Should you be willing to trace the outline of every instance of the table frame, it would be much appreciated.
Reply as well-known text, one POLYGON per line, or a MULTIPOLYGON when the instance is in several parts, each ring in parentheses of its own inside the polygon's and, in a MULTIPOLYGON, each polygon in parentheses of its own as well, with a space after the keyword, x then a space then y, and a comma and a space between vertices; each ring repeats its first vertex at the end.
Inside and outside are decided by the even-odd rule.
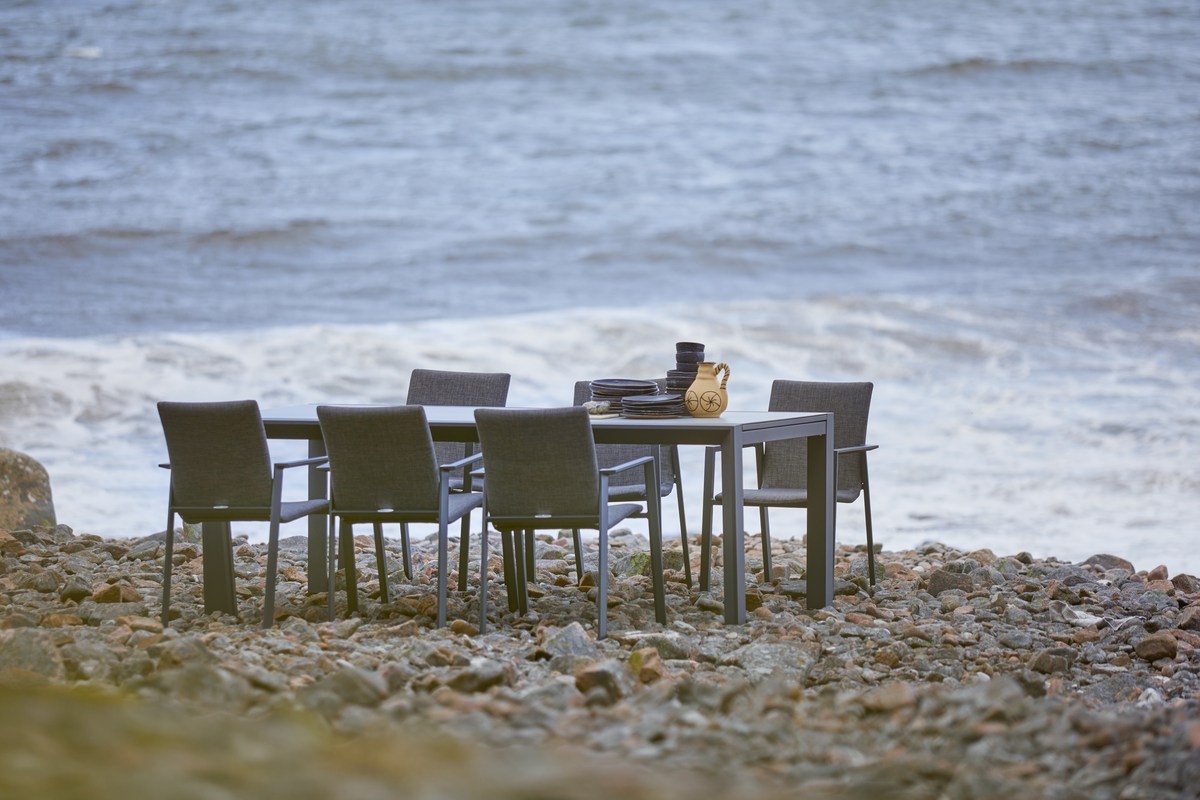
MULTIPOLYGON (((720 447, 723 532, 724 621, 728 624, 746 623, 745 592, 743 449, 756 444, 804 437, 808 442, 807 573, 807 608, 818 609, 833 603, 834 513, 834 414, 829 412, 727 412, 715 419, 683 417, 654 420, 611 418, 592 421, 596 443, 716 446, 720 447)), ((268 439, 307 440, 310 458, 326 454, 314 405, 264 410, 263 419, 268 439)), ((432 436, 436 441, 478 442, 472 408, 456 406, 426 406, 432 436)), ((329 584, 326 563, 327 517, 315 515, 309 518, 308 547, 309 592, 324 592, 329 584)), ((211 596, 217 609, 225 597, 232 597, 232 586, 209 585, 210 573, 206 570, 206 611, 211 596)), ((309 468, 309 498, 325 498, 326 488, 325 476, 315 468, 309 468)), ((228 571, 214 567, 211 571, 213 583, 224 584, 222 578, 228 571)))

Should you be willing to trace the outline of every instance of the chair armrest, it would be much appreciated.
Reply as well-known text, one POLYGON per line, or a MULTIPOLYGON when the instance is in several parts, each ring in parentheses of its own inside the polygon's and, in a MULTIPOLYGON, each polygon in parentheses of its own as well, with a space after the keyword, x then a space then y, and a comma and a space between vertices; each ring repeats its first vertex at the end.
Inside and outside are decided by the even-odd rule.
POLYGON ((277 462, 273 464, 276 469, 287 469, 302 466, 309 466, 323 464, 328 461, 328 456, 320 456, 287 462, 277 462))
POLYGON ((464 467, 472 463, 482 459, 482 451, 463 458, 449 464, 439 465, 439 469, 444 472, 450 472, 464 467))
POLYGON ((622 472, 637 466, 640 466, 648 462, 653 462, 654 456, 644 456, 612 467, 604 468, 599 471, 601 475, 610 476, 619 472, 622 472))
POLYGON ((158 465, 161 468, 169 470, 171 469, 171 467, 170 463, 162 463, 158 465))
POLYGON ((481 468, 476 470, 471 471, 470 476, 473 478, 479 478, 481 479, 485 477, 485 469, 481 468))
POLYGON ((843 448, 835 448, 835 454, 839 455, 857 452, 867 452, 878 448, 878 445, 868 444, 863 445, 843 448))

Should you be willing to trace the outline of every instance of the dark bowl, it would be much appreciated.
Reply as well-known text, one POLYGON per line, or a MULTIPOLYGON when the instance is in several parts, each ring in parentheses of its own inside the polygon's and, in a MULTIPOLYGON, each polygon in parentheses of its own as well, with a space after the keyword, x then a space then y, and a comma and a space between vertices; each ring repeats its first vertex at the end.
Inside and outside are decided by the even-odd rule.
POLYGON ((678 352, 676 355, 676 360, 677 364, 693 364, 705 361, 705 356, 703 352, 678 352))
POLYGON ((677 353, 690 352, 703 352, 705 348, 704 344, 696 342, 677 342, 676 347, 677 353))

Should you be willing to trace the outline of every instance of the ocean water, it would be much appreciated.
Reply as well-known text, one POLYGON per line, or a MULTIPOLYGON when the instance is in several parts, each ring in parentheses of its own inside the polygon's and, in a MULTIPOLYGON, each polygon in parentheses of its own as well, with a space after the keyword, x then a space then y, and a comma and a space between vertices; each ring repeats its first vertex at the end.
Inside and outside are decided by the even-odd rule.
MULTIPOLYGON (((705 341, 710 357, 731 364, 731 407, 764 409, 773 378, 875 381, 870 429, 876 538, 889 550, 929 541, 1079 559, 1100 551, 1123 555, 1139 566, 1200 573, 1200 143, 1200 7, 1190 0, 849 2, 537 2, 383 3, 360 0, 149 2, 28 1, 0 9, 0 445, 30 453, 49 468, 60 522, 108 536, 139 536, 162 529, 166 487, 157 400, 256 398, 263 404, 402 401, 412 367, 511 371, 513 405, 566 404, 577 378, 662 376, 678 339, 705 341)), ((690 519, 699 522, 700 453, 685 450, 683 468, 690 519)), ((862 542, 861 507, 839 509, 839 540, 862 542)), ((778 515, 777 535, 803 531, 800 512, 778 515)))

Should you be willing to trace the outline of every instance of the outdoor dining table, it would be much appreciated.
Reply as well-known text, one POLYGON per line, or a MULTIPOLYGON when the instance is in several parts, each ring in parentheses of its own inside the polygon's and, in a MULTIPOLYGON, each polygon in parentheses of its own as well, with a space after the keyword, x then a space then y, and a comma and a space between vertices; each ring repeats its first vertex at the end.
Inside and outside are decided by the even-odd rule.
MULTIPOLYGON (((834 486, 833 413, 823 412, 785 412, 727 411, 717 418, 678 418, 632 419, 621 417, 594 418, 593 429, 597 444, 703 445, 720 447, 723 530, 724 621, 728 624, 745 624, 745 562, 743 517, 743 448, 759 443, 800 438, 807 439, 808 494, 806 559, 807 605, 811 610, 829 605, 833 599, 834 511, 834 486)), ((307 440, 310 457, 326 454, 314 404, 264 410, 262 417, 269 439, 307 440)), ((473 406, 425 406, 432 437, 437 441, 478 442, 473 406)), ((326 566, 327 523, 325 517, 313 515, 308 524, 308 580, 310 593, 324 592, 329 584, 326 566)), ((233 597, 232 568, 205 567, 205 604, 221 610, 233 597)), ((309 469, 308 497, 325 498, 327 490, 325 474, 314 467, 309 469)))

